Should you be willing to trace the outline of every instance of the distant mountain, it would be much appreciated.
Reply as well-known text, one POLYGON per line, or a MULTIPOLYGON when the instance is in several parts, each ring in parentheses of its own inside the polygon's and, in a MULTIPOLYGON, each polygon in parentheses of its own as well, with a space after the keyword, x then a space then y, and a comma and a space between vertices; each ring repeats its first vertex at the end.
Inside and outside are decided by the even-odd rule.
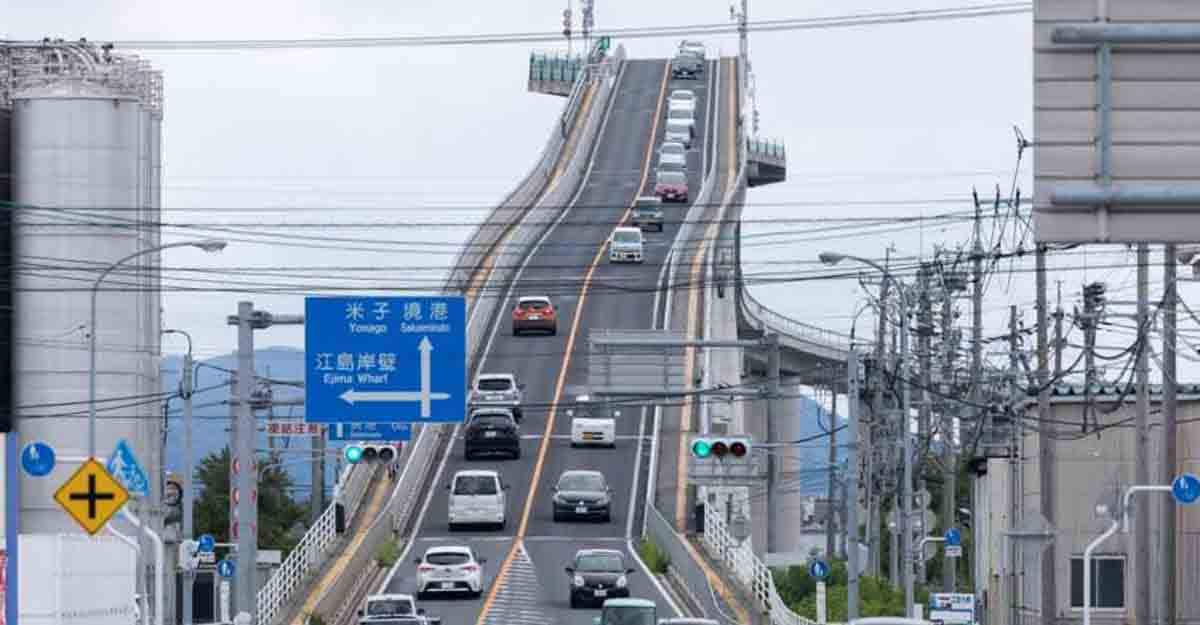
MULTIPOLYGON (((230 444, 230 428, 229 384, 237 365, 236 353, 197 362, 196 391, 193 397, 193 447, 196 462, 230 444)), ((255 351, 255 368, 258 375, 282 381, 303 381, 305 364, 303 350, 286 347, 271 347, 255 351)), ((170 401, 167 422, 166 447, 166 470, 178 473, 182 470, 183 431, 182 402, 177 396, 170 401)), ((164 356, 161 369, 161 376, 164 392, 173 392, 179 389, 183 360, 183 355, 164 356)), ((309 499, 311 471, 307 463, 294 462, 284 465, 297 487, 296 498, 301 501, 309 499)), ((276 400, 303 397, 303 388, 274 384, 271 388, 276 400)), ((311 438, 277 438, 277 447, 310 449, 311 438)), ((275 419, 302 418, 303 406, 287 406, 274 409, 275 419)), ((326 489, 332 488, 335 467, 333 462, 327 462, 326 489)), ((267 434, 259 432, 256 448, 265 450, 268 446, 267 434)), ((298 460, 304 456, 285 453, 284 460, 298 460)), ((260 424, 264 421, 260 413, 260 424)))
MULTIPOLYGON (((827 493, 829 473, 828 469, 829 437, 824 435, 829 426, 830 420, 828 412, 816 401, 807 397, 801 397, 798 402, 800 411, 798 422, 790 427, 789 440, 807 441, 800 444, 790 453, 800 459, 801 474, 796 477, 797 481, 796 488, 801 495, 824 497, 827 493)), ((838 432, 839 447, 835 453, 839 463, 846 459, 845 446, 846 436, 844 428, 838 432)), ((838 425, 845 425, 844 415, 840 415, 838 425)))

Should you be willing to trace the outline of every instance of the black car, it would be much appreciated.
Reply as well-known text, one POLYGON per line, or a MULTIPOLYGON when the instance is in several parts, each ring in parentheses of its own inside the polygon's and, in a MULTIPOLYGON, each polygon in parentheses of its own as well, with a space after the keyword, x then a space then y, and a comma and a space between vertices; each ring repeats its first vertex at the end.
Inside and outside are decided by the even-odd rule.
POLYGON ((671 70, 672 78, 677 78, 698 79, 703 69, 703 61, 691 54, 681 53, 671 60, 671 70))
POLYGON ((571 470, 563 472, 554 488, 552 497, 553 505, 553 518, 556 522, 568 519, 592 519, 607 523, 611 521, 612 492, 603 474, 597 471, 571 470))
POLYGON ((571 565, 566 567, 566 572, 570 578, 570 608, 578 608, 589 604, 599 606, 607 599, 629 597, 628 576, 634 572, 634 568, 629 568, 621 551, 606 549, 586 549, 577 551, 571 565))
POLYGON ((508 455, 517 460, 521 457, 519 428, 511 410, 503 408, 480 408, 470 413, 465 432, 465 458, 469 460, 477 455, 486 454, 497 454, 508 455))

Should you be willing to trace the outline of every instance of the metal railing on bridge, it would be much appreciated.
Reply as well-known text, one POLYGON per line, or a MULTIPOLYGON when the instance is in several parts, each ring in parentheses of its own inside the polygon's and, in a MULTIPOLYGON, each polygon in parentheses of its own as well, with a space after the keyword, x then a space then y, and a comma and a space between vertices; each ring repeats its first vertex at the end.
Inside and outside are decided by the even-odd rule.
POLYGON ((559 52, 532 52, 529 59, 529 80, 539 82, 549 81, 574 83, 578 80, 586 64, 582 55, 559 52))

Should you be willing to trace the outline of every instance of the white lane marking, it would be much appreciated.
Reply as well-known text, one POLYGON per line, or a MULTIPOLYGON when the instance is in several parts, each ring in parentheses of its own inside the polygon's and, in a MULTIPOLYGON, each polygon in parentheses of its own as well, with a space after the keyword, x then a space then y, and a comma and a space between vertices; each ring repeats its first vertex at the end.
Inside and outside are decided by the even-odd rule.
POLYGON ((541 625, 556 625, 556 619, 552 616, 531 608, 531 604, 536 605, 541 598, 541 591, 543 584, 539 579, 536 567, 523 545, 519 545, 517 552, 484 620, 487 625, 510 625, 515 623, 541 625))

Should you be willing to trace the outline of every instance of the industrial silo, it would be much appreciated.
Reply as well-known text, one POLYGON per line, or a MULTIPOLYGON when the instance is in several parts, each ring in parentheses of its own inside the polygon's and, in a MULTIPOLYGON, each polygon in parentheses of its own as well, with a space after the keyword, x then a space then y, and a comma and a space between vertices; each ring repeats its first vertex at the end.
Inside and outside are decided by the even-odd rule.
MULTIPOLYGON (((60 456, 86 455, 89 362, 88 332, 96 332, 98 421, 96 455, 106 460, 119 440, 127 441, 150 474, 151 504, 157 509, 162 428, 158 366, 159 292, 152 288, 151 256, 124 265, 106 278, 97 296, 97 321, 93 329, 89 319, 92 281, 116 261, 157 243, 157 217, 150 222, 150 147, 153 143, 139 75, 146 68, 127 58, 101 53, 91 46, 58 43, 22 51, 12 87, 14 200, 17 205, 17 253, 23 268, 17 276, 18 346, 16 356, 18 427, 22 441, 45 440, 56 447, 60 456)), ((62 462, 48 478, 23 478, 21 519, 26 532, 77 531, 77 526, 53 503, 52 493, 76 466, 62 462)))

